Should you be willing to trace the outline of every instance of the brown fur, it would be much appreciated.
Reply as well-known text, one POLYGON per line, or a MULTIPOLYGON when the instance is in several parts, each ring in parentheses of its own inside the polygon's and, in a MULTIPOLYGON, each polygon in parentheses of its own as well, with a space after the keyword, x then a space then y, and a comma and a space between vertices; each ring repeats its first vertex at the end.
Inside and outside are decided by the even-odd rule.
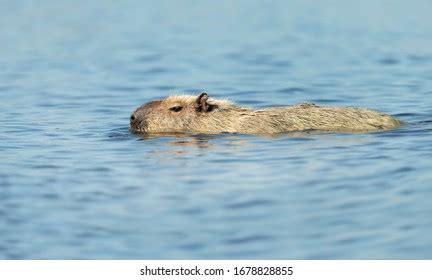
POLYGON ((161 100, 149 102, 136 109, 131 116, 130 127, 134 132, 165 133, 172 132, 213 134, 222 133, 265 134, 310 130, 348 132, 364 132, 395 128, 401 125, 400 121, 386 114, 367 109, 344 107, 317 106, 313 104, 305 103, 292 106, 268 108, 256 110, 237 106, 225 100, 210 99, 205 92, 197 96, 169 96, 161 100))

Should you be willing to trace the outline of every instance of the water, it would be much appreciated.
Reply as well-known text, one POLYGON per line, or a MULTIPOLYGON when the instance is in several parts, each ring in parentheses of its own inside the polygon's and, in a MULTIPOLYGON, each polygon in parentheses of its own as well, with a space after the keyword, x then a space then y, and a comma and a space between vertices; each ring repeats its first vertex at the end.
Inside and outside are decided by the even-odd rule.
POLYGON ((432 171, 432 26, 430 1, 270 1, 217 1, 152 1, 138 1, 9 1, 0 5, 0 258, 11 259, 268 259, 321 259, 432 258, 432 171), (127 131, 130 112, 142 103, 175 92, 197 93, 205 89, 212 97, 227 98, 246 106, 260 107, 308 102, 373 108, 399 117, 407 124, 398 130, 365 134, 296 134, 265 137, 246 135, 206 135, 142 137, 127 131))

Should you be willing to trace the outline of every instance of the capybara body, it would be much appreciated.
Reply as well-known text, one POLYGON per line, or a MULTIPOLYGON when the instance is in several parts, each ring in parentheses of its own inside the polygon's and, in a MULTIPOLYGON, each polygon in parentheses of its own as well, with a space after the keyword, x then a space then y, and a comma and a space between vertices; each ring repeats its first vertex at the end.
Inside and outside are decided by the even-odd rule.
POLYGON ((400 121, 386 114, 368 109, 345 107, 318 106, 314 104, 306 103, 284 107, 274 107, 255 110, 238 106, 228 101, 209 98, 206 92, 196 96, 183 95, 177 96, 169 96, 161 100, 149 102, 136 109, 132 114, 130 120, 130 129, 135 132, 160 133, 200 133, 207 134, 230 133, 253 134, 268 134, 311 130, 337 132, 363 132, 392 129, 401 125, 400 121))

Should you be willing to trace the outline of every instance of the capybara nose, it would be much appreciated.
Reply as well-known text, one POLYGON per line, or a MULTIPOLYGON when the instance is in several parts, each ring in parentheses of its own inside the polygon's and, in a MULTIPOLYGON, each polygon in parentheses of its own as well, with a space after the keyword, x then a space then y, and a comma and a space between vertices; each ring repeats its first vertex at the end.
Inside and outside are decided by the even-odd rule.
POLYGON ((132 115, 131 113, 130 120, 130 127, 131 129, 136 131, 140 130, 140 126, 142 125, 143 121, 140 119, 138 117, 134 112, 132 115))
POLYGON ((130 117, 130 127, 133 129, 137 129, 139 123, 135 114, 132 114, 130 117))

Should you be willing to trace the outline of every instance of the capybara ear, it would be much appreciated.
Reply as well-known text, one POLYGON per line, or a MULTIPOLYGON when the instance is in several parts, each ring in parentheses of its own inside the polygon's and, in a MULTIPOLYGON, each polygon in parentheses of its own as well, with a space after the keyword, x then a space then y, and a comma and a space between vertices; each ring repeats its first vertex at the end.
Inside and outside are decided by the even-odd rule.
POLYGON ((203 93, 199 94, 197 98, 196 97, 195 106, 196 110, 200 112, 205 112, 209 111, 210 106, 209 105, 207 102, 208 98, 208 94, 205 92, 201 92, 203 93))

